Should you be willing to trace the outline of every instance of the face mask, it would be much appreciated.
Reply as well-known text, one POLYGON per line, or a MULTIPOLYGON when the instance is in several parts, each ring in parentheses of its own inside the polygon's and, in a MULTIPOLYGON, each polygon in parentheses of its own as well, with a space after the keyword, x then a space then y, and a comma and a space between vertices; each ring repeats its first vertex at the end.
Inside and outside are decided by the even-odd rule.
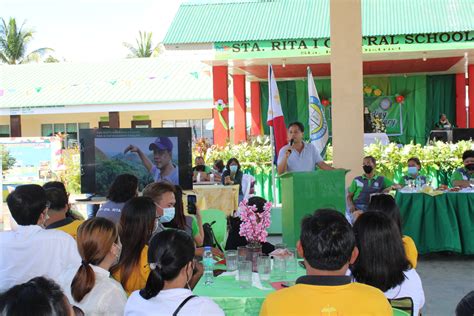
POLYGON ((113 264, 114 265, 118 264, 119 262, 122 250, 122 246, 117 245, 119 244, 114 244, 117 249, 118 249, 118 254, 117 252, 116 257, 113 264))
POLYGON ((232 173, 236 173, 238 168, 238 166, 236 165, 231 165, 230 168, 230 172, 232 173))
POLYGON ((466 169, 470 171, 474 171, 474 163, 469 164, 465 165, 466 169))
POLYGON ((408 174, 411 175, 416 175, 418 172, 418 168, 416 167, 408 167, 408 174))
POLYGON ((365 165, 364 164, 363 169, 366 174, 370 174, 373 170, 373 167, 371 166, 365 165))
POLYGON ((160 217, 159 220, 160 223, 167 223, 171 221, 172 221, 175 216, 175 209, 174 207, 171 207, 167 208, 163 208, 163 216, 160 217))

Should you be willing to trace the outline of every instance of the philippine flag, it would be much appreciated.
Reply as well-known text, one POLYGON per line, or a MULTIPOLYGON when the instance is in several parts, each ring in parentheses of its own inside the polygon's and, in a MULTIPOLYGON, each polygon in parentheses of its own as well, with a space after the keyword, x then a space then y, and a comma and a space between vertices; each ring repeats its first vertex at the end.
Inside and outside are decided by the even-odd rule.
POLYGON ((267 124, 273 127, 274 133, 275 155, 275 161, 277 161, 279 150, 287 144, 287 132, 283 114, 277 84, 274 75, 273 70, 270 64, 268 70, 269 102, 268 107, 267 124))

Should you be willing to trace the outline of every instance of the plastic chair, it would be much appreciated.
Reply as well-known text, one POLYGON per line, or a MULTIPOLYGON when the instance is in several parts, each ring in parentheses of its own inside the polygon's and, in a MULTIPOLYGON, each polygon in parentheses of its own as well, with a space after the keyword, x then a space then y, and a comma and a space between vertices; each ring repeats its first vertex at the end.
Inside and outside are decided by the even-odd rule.
POLYGON ((409 316, 410 314, 402 310, 396 308, 392 308, 393 312, 393 316, 409 316))
POLYGON ((201 210, 201 214, 203 223, 207 223, 211 224, 214 220, 216 222, 211 226, 213 230, 215 236, 220 245, 224 248, 227 234, 227 219, 225 214, 223 211, 216 209, 209 209, 205 210, 201 210))
POLYGON ((396 310, 397 310, 402 312, 406 314, 395 314, 395 312, 394 313, 394 315, 406 315, 413 316, 414 311, 412 310, 414 309, 413 304, 414 306, 413 301, 411 297, 404 297, 400 298, 394 299, 389 299, 389 301, 394 311, 396 310))

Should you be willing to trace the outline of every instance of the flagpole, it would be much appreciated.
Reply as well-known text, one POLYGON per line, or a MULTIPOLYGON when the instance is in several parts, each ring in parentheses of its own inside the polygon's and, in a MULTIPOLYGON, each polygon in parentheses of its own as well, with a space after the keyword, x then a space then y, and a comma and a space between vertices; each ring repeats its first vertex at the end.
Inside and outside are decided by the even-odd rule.
POLYGON ((276 205, 277 200, 276 197, 276 190, 275 171, 275 165, 274 161, 275 161, 274 135, 273 126, 270 126, 270 134, 272 153, 271 161, 272 171, 271 181, 272 187, 272 193, 274 205, 276 205))

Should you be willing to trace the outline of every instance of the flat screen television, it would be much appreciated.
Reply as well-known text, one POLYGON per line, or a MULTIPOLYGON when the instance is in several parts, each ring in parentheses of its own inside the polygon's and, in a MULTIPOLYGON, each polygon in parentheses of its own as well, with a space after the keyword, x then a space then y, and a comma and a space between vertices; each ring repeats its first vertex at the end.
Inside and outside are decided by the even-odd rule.
POLYGON ((148 184, 154 181, 168 181, 174 184, 178 184, 185 190, 192 190, 192 151, 191 128, 160 128, 138 129, 127 128, 123 129, 80 129, 80 135, 81 193, 91 193, 105 196, 113 181, 118 175, 126 173, 133 174, 138 178, 140 191, 148 184))

